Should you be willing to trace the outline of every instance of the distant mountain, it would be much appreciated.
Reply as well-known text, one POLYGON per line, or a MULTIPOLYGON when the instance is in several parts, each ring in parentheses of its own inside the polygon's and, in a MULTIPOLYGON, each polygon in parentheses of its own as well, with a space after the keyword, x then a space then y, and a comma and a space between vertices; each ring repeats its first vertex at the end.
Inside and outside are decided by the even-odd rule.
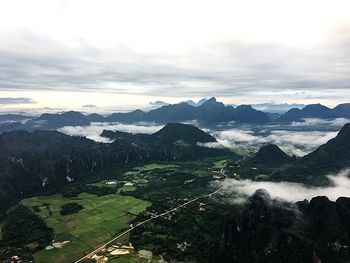
POLYGON ((255 164, 267 164, 271 165, 276 164, 281 164, 290 162, 294 160, 295 159, 291 157, 284 152, 276 145, 272 144, 268 144, 268 145, 261 147, 256 154, 252 157, 250 161, 255 164))
POLYGON ((86 116, 80 112, 72 111, 51 114, 45 113, 38 117, 29 119, 25 124, 17 120, 21 120, 26 116, 3 116, 4 121, 10 118, 17 121, 10 123, 0 123, 0 133, 15 130, 26 130, 30 131, 39 129, 43 130, 52 129, 58 129, 67 126, 88 126, 92 122, 117 122, 130 123, 143 121, 148 122, 166 123, 173 122, 182 122, 190 120, 196 120, 213 123, 234 121, 241 123, 255 123, 260 124, 270 122, 270 117, 265 113, 254 109, 248 105, 241 105, 236 108, 231 106, 227 106, 213 98, 207 99, 203 99, 198 102, 196 107, 185 102, 163 106, 159 108, 146 112, 139 109, 125 113, 115 113, 105 116, 95 113, 90 114, 86 116))
POLYGON ((304 201, 293 204, 285 202, 280 199, 274 199, 264 190, 259 190, 246 201, 241 212, 237 213, 224 227, 224 231, 221 249, 217 258, 217 262, 269 262, 273 263, 286 262, 348 262, 350 257, 348 249, 350 245, 350 198, 340 197, 334 203, 326 197, 314 197, 310 202, 304 201))
POLYGON ((57 128, 65 126, 85 126, 90 125, 90 123, 86 116, 79 112, 73 111, 68 111, 68 112, 52 114, 46 113, 43 114, 39 117, 28 122, 28 125, 43 125, 50 128, 57 128))
POLYGON ((115 113, 106 117, 106 120, 111 121, 133 122, 138 121, 152 121, 161 123, 176 122, 180 122, 190 120, 196 120, 208 122, 214 122, 235 121, 245 123, 265 123, 271 121, 267 114, 256 110, 247 105, 242 105, 235 108, 231 106, 225 106, 222 102, 217 102, 215 98, 211 98, 203 103, 199 106, 192 106, 184 102, 177 104, 168 105, 148 112, 144 112, 140 110, 128 113, 115 113))
MULTIPOLYGON (((183 101, 186 103, 192 106, 199 106, 203 104, 204 102, 208 100, 209 99, 204 98, 200 99, 197 103, 192 100, 183 101)), ((171 104, 163 101, 158 101, 160 100, 153 102, 149 102, 150 105, 154 107, 158 107, 170 105, 171 104)), ((182 103, 184 102, 179 102, 182 103)))
POLYGON ((348 104, 340 104, 333 109, 331 109, 327 107, 320 104, 314 104, 308 105, 301 109, 295 108, 290 110, 283 115, 277 120, 283 122, 301 121, 305 118, 319 118, 323 119, 336 118, 350 118, 350 103, 346 103, 348 104))
POLYGON ((86 117, 89 122, 103 122, 104 120, 104 116, 100 114, 94 113, 87 115, 86 117))
POLYGON ((2 114, 4 115, 0 115, 0 122, 16 122, 26 120, 33 118, 32 116, 28 116, 19 114, 2 114))
POLYGON ((0 133, 2 132, 16 130, 28 130, 30 131, 38 129, 44 130, 51 129, 55 129, 60 128, 66 126, 86 126, 90 125, 90 121, 86 116, 79 112, 73 111, 68 112, 51 114, 45 113, 36 118, 32 118, 24 123, 18 122, 7 124, 0 125, 0 133))
POLYGON ((299 108, 300 109, 306 106, 305 104, 299 104, 295 103, 291 104, 285 103, 280 104, 270 103, 261 103, 257 104, 251 104, 251 105, 254 109, 259 110, 265 112, 282 114, 286 112, 291 109, 295 108, 299 108))

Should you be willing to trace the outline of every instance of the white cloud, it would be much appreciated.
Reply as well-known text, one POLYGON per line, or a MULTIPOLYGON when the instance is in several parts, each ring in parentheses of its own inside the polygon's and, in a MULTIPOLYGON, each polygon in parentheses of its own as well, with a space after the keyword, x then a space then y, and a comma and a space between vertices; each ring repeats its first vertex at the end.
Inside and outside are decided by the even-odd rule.
POLYGON ((10 92, 11 97, 18 92, 29 92, 28 97, 33 97, 40 104, 70 107, 92 103, 103 106, 108 103, 102 99, 95 101, 94 94, 104 94, 104 98, 110 98, 116 104, 125 103, 132 104, 139 103, 143 96, 164 97, 180 97, 188 98, 218 95, 235 102, 280 101, 290 100, 309 101, 321 100, 333 104, 350 99, 349 91, 350 75, 349 45, 350 5, 348 1, 289 0, 241 1, 221 0, 217 1, 181 0, 172 2, 159 0, 139 1, 132 0, 126 1, 66 1, 42 0, 27 2, 14 0, 0 2, 0 66, 1 70, 0 90, 10 92), (120 94, 138 96, 138 100, 132 97, 120 97, 120 94), (54 92, 64 92, 65 96, 54 96, 54 92), (44 92, 51 93, 43 99, 40 93, 44 92), (72 96, 72 92, 81 92, 79 97, 72 96))
POLYGON ((335 175, 329 175, 328 177, 332 184, 324 187, 310 187, 302 184, 286 182, 259 182, 248 180, 234 181, 230 179, 226 179, 225 181, 216 183, 220 186, 224 186, 224 190, 230 197, 230 193, 235 193, 247 197, 252 195, 257 189, 264 189, 268 191, 273 198, 281 198, 287 201, 292 202, 301 201, 305 199, 309 200, 316 196, 327 196, 331 200, 335 201, 339 197, 343 196, 346 197, 350 197, 350 170, 346 169, 335 175))
POLYGON ((310 118, 306 118, 305 117, 304 122, 297 122, 295 121, 290 124, 293 126, 312 126, 325 125, 338 126, 342 126, 346 124, 346 123, 350 123, 350 120, 345 118, 328 119, 310 118))
POLYGON ((67 126, 58 130, 69 135, 84 136, 90 139, 104 143, 108 143, 112 142, 110 139, 100 136, 103 130, 121 131, 135 134, 138 133, 151 134, 161 129, 163 126, 152 124, 154 123, 144 123, 132 124, 110 123, 106 123, 94 122, 89 126, 67 126))
POLYGON ((329 131, 301 131, 279 130, 273 130, 264 135, 260 133, 256 134, 251 130, 236 129, 232 129, 221 131, 212 131, 212 135, 217 139, 217 141, 226 147, 233 149, 238 148, 244 148, 256 151, 263 145, 272 143, 277 145, 288 154, 294 154, 297 156, 302 156, 314 150, 319 146, 325 143, 332 138, 336 136, 337 132, 329 131))

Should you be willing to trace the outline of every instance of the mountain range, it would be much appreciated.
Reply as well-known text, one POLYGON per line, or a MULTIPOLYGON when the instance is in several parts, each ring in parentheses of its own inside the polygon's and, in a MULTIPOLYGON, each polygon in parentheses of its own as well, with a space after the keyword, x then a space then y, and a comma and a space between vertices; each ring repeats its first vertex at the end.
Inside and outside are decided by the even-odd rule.
POLYGON ((332 109, 320 104, 314 104, 308 105, 301 109, 297 108, 293 108, 281 116, 278 121, 282 122, 303 121, 303 119, 308 118, 332 119, 337 118, 350 118, 350 103, 346 103, 344 104, 340 104, 336 106, 336 107, 332 109))
POLYGON ((57 131, 47 131, 39 130, 31 132, 25 131, 19 131, 5 132, 0 135, 0 195, 0 215, 12 202, 34 193, 43 193, 64 185, 72 181, 77 181, 98 175, 100 171, 125 167, 136 163, 158 161, 180 161, 191 160, 203 157, 218 156, 235 156, 233 152, 226 149, 215 149, 198 146, 196 142, 215 142, 216 138, 191 125, 171 123, 152 135, 138 134, 134 135, 129 133, 105 131, 101 134, 113 139, 114 143, 106 144, 100 143, 81 137, 66 135, 57 131))
POLYGON ((235 108, 231 106, 225 106, 223 103, 216 101, 215 97, 211 99, 199 102, 202 104, 196 106, 192 106, 186 102, 170 105, 166 105, 156 109, 146 112, 138 109, 127 113, 115 113, 105 116, 95 113, 87 115, 74 111, 70 111, 62 113, 51 114, 45 113, 38 117, 32 118, 24 123, 18 121, 18 115, 14 119, 2 117, 12 123, 3 123, 0 127, 0 132, 15 130, 57 129, 66 126, 88 126, 92 122, 119 122, 128 123, 144 121, 149 122, 165 123, 174 122, 180 122, 194 120, 213 123, 233 121, 243 123, 266 123, 270 121, 269 116, 265 113, 258 111, 247 105, 242 105, 235 108))
MULTIPOLYGON (((301 109, 295 108, 291 109, 283 115, 277 113, 265 112, 255 109, 256 105, 264 105, 265 109, 268 110, 268 105, 263 104, 233 106, 227 106, 213 98, 207 99, 203 99, 196 103, 189 101, 176 104, 166 104, 159 108, 151 110, 147 112, 139 109, 129 112, 124 113, 120 112, 111 114, 106 116, 100 114, 94 113, 86 115, 80 112, 72 111, 51 114, 45 113, 38 117, 34 117, 17 114, 10 114, 0 115, 0 132, 16 130, 57 129, 67 126, 87 126, 94 122, 120 122, 122 123, 145 122, 167 123, 172 122, 182 122, 195 120, 212 124, 223 122, 230 122, 256 124, 264 124, 273 122, 288 123, 295 121, 305 121, 302 119, 309 118, 334 119, 335 118, 350 118, 350 103, 346 104, 340 104, 332 109, 320 104, 307 105, 301 109)), ((298 108, 303 105, 296 104, 298 108)), ((285 108, 285 103, 280 105, 285 108)))
POLYGON ((293 157, 289 156, 285 153, 276 145, 269 144, 260 148, 258 152, 251 157, 244 160, 240 168, 240 172, 244 174, 248 178, 255 178, 256 174, 255 172, 251 170, 251 167, 259 167, 259 173, 267 174, 266 180, 273 181, 284 181, 297 182, 312 185, 322 185, 330 183, 326 176, 326 175, 339 172, 342 169, 350 167, 350 123, 344 125, 337 135, 337 136, 322 145, 312 152, 300 158, 293 157), (276 169, 272 167, 280 167, 276 169))

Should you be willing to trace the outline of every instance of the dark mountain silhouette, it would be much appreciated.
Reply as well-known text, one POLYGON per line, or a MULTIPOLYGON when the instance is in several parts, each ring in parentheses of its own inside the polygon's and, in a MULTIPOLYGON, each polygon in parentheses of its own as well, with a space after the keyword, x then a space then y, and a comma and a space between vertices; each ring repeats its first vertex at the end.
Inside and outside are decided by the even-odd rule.
POLYGON ((114 169, 141 162, 164 161, 180 161, 191 160, 203 157, 233 155, 231 151, 224 149, 215 149, 197 146, 195 141, 207 142, 216 140, 214 138, 195 127, 181 124, 170 124, 154 135, 139 134, 133 135, 128 133, 104 131, 102 135, 115 139, 113 143, 107 144, 100 143, 81 137, 71 136, 55 131, 36 130, 32 132, 22 131, 3 132, 0 137, 0 214, 15 201, 34 193, 42 193, 56 188, 73 181, 85 180, 107 169, 114 169), (178 141, 171 140, 172 135, 178 141), (176 141, 186 142, 180 144, 176 141))
POLYGON ((192 144, 196 144, 198 141, 203 143, 208 142, 216 142, 215 138, 196 127, 191 125, 184 124, 178 123, 169 123, 160 130, 152 135, 158 138, 161 142, 166 143, 173 143, 178 141, 182 141, 186 143, 192 144))
POLYGON ((10 131, 15 130, 28 130, 30 131, 40 129, 44 130, 47 129, 57 129, 66 126, 86 126, 90 125, 90 121, 86 116, 79 112, 73 111, 67 111, 69 112, 51 114, 49 113, 45 113, 36 118, 31 119, 24 123, 18 122, 7 124, 0 125, 0 132, 10 131))
POLYGON ((167 105, 157 109, 146 112, 139 110, 127 113, 116 113, 106 117, 105 119, 109 121, 134 122, 137 121, 152 121, 161 123, 174 122, 178 122, 190 120, 195 120, 211 122, 236 121, 246 123, 265 123, 270 121, 268 115, 262 112, 258 111, 247 105, 238 106, 237 108, 230 106, 225 106, 222 102, 217 102, 215 98, 211 98, 205 101, 199 106, 192 106, 185 102, 175 104, 167 105))
POLYGON ((331 109, 327 107, 320 104, 316 104, 308 105, 301 109, 295 108, 290 110, 281 116, 278 120, 279 121, 283 122, 302 121, 302 119, 307 118, 319 118, 323 119, 336 118, 350 118, 350 104, 348 103, 346 104, 340 104, 336 107, 333 109, 331 109))
POLYGON ((2 114, 4 115, 0 115, 0 122, 14 122, 26 120, 34 118, 31 116, 24 115, 18 114, 2 114))
POLYGON ((270 165, 287 163, 292 161, 296 159, 291 157, 284 152, 276 145, 272 144, 268 144, 268 145, 261 147, 257 153, 252 157, 250 161, 254 164, 270 164, 270 165))
POLYGON ((336 137, 330 140, 325 144, 322 145, 314 151, 299 159, 290 167, 285 170, 279 171, 271 175, 270 179, 275 180, 286 180, 296 182, 300 182, 314 185, 325 184, 329 183, 327 178, 324 176, 330 173, 337 173, 339 170, 350 167, 350 123, 348 123, 340 130, 336 137))
POLYGON ((232 220, 226 224, 222 242, 222 249, 217 262, 339 262, 347 262, 350 257, 348 249, 350 242, 350 198, 341 197, 334 202, 330 201, 327 197, 314 197, 310 202, 306 201, 298 202, 295 204, 287 203, 280 199, 272 199, 270 195, 264 190, 259 190, 247 200, 242 211, 232 218, 232 220))

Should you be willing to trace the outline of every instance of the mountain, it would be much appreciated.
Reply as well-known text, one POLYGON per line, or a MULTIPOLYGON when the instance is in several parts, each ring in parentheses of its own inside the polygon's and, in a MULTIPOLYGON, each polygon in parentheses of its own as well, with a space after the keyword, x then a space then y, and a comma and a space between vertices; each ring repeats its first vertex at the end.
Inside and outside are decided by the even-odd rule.
POLYGON ((261 147, 256 154, 252 157, 250 161, 255 164, 267 164, 271 165, 276 164, 281 164, 290 162, 294 160, 294 159, 281 150, 277 145, 272 144, 268 144, 268 145, 261 147))
POLYGON ((198 140, 204 142, 216 140, 214 138, 195 127, 179 124, 170 124, 154 135, 139 134, 133 135, 128 133, 104 131, 102 135, 112 137, 115 142, 108 144, 99 143, 82 137, 71 136, 55 131, 36 130, 32 132, 22 131, 3 132, 0 136, 0 215, 12 202, 34 193, 42 193, 54 190, 73 181, 81 181, 97 175, 103 171, 141 162, 168 161, 180 161, 191 160, 203 157, 230 155, 234 154, 226 149, 216 149, 197 146, 194 142, 198 140), (179 143, 170 139, 171 135, 178 140, 188 143, 179 143))
POLYGON ((282 114, 294 108, 296 108, 300 109, 306 106, 305 104, 299 104, 295 103, 291 104, 285 103, 280 104, 270 103, 261 103, 257 104, 253 104, 251 105, 254 109, 259 110, 265 112, 282 114))
POLYGON ((86 116, 79 112, 73 111, 68 111, 68 112, 52 114, 46 113, 43 114, 39 117, 28 122, 28 125, 42 125, 46 127, 44 128, 59 128, 65 126, 85 126, 90 125, 90 123, 86 116))
MULTIPOLYGON (((36 118, 30 118, 25 124, 18 121, 9 123, 0 124, 0 133, 15 130, 26 130, 30 131, 38 129, 58 129, 67 126, 88 126, 92 122, 119 122, 128 123, 145 121, 148 122, 167 123, 172 122, 182 122, 190 120, 196 120, 213 123, 234 121, 241 123, 255 123, 260 124, 270 122, 270 117, 265 113, 254 109, 248 105, 242 105, 235 108, 231 106, 227 106, 213 98, 200 100, 194 107, 185 102, 177 104, 166 105, 156 109, 146 112, 139 109, 125 113, 114 113, 105 117, 99 114, 93 113, 86 116, 80 112, 72 111, 51 114, 45 113, 36 118)), ((23 120, 20 116, 12 116, 12 119, 15 120, 23 120)), ((11 116, 3 116, 4 121, 11 118, 11 116)))
POLYGON ((86 116, 86 117, 89 122, 103 122, 105 119, 103 115, 95 113, 93 113, 86 116))
POLYGON ((90 125, 90 121, 89 121, 88 117, 79 112, 73 111, 67 111, 69 112, 57 113, 53 114, 45 113, 36 118, 32 118, 24 123, 18 122, 10 123, 6 123, 0 126, 0 132, 3 132, 15 130, 30 130, 28 131, 39 129, 45 130, 46 129, 57 129, 66 126, 86 126, 90 125))
POLYGON ((163 106, 163 107, 146 112, 139 110, 127 113, 115 113, 106 117, 106 120, 111 121, 131 122, 140 121, 152 121, 162 123, 175 122, 179 122, 191 120, 196 120, 208 122, 214 122, 235 121, 245 123, 265 123, 271 121, 267 114, 256 110, 247 105, 242 105, 235 108, 231 106, 225 106, 223 103, 219 102, 213 97, 198 106, 192 106, 185 102, 163 106))
POLYGON ((322 196, 312 198, 310 202, 304 201, 293 204, 285 202, 280 199, 274 199, 264 190, 257 190, 245 203, 242 210, 225 224, 221 250, 218 255, 217 262, 332 262, 348 262, 350 255, 348 249, 350 245, 350 198, 340 197, 334 202, 322 196))
POLYGON ((216 142, 215 138, 196 127, 191 125, 184 124, 178 123, 169 123, 160 130, 152 135, 156 137, 163 143, 174 143, 178 141, 182 141, 189 144, 195 144, 198 142, 204 143, 209 142, 216 142))
POLYGON ((32 116, 28 116, 19 114, 2 114, 4 115, 0 115, 0 123, 3 122, 15 122, 27 120, 33 118, 32 116))
POLYGON ((325 144, 321 146, 311 153, 305 156, 301 159, 301 163, 306 165, 314 163, 321 168, 327 168, 331 171, 338 171, 338 170, 346 167, 350 167, 350 123, 344 125, 342 129, 339 132, 336 137, 330 140, 325 144))
MULTIPOLYGON (((184 101, 185 104, 186 103, 192 106, 199 106, 201 105, 206 101, 208 100, 205 98, 203 98, 198 101, 199 102, 195 102, 192 100, 190 100, 184 101)), ((169 105, 171 104, 163 101, 161 101, 157 100, 159 101, 149 102, 149 104, 154 107, 159 107, 169 105)), ((180 102, 181 103, 183 103, 184 102, 180 102)))
POLYGON ((277 121, 286 122, 299 121, 303 121, 304 118, 319 118, 323 119, 336 118, 350 118, 350 104, 348 103, 346 104, 340 104, 334 108, 332 109, 329 108, 320 104, 314 104, 308 105, 301 109, 295 108, 290 110, 283 115, 277 121))
POLYGON ((123 122, 128 122, 143 121, 147 115, 147 113, 141 110, 138 109, 131 112, 125 113, 114 113, 110 115, 105 117, 105 121, 116 122, 114 121, 123 122))
POLYGON ((292 165, 285 170, 278 171, 272 174, 270 178, 272 180, 278 180, 298 182, 314 185, 328 184, 329 180, 324 176, 331 173, 336 173, 340 170, 350 167, 350 123, 344 125, 335 138, 331 139, 327 143, 322 145, 312 152, 299 159, 292 165))
POLYGON ((337 116, 345 118, 350 118, 350 103, 346 103, 344 104, 340 104, 333 109, 333 113, 336 117, 337 116))

